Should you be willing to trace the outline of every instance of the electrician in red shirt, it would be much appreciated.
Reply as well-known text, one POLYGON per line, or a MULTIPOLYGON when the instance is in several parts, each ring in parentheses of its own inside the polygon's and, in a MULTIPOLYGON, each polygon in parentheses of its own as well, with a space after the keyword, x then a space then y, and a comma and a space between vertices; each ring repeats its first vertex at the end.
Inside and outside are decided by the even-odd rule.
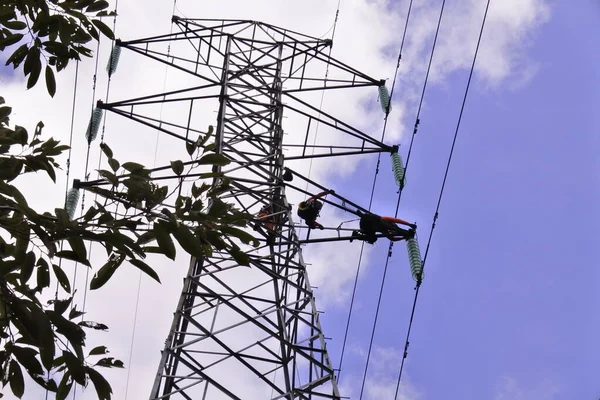
POLYGON ((370 244, 374 244, 377 240, 377 234, 380 233, 385 235, 391 241, 398 241, 408 239, 414 237, 416 228, 416 225, 401 219, 383 216, 382 216, 369 213, 360 215, 360 231, 353 231, 354 236, 363 236, 360 238, 370 244), (411 228, 410 230, 400 228, 397 224, 405 225, 411 228))

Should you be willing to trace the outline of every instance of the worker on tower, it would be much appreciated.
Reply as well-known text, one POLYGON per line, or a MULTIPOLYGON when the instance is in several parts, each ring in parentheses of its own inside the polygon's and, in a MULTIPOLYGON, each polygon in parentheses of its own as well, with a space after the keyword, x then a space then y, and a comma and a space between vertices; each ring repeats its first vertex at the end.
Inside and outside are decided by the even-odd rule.
POLYGON ((380 216, 370 213, 363 214, 359 213, 360 217, 360 231, 353 231, 353 236, 363 236, 360 238, 370 244, 374 244, 377 240, 377 233, 384 234, 391 241, 398 241, 412 238, 415 235, 416 225, 401 219, 383 216, 380 216), (399 224, 411 227, 411 229, 407 230, 399 227, 395 224, 399 224))
POLYGON ((306 200, 299 203, 298 208, 297 215, 304 220, 309 228, 313 228, 324 229, 324 227, 319 223, 316 220, 324 204, 320 201, 318 199, 326 195, 336 193, 332 190, 326 190, 316 195, 312 196, 306 200))
MULTIPOLYGON (((270 205, 266 205, 261 209, 257 215, 257 219, 259 220, 261 225, 266 229, 267 237, 267 244, 273 245, 275 241, 275 218, 273 214, 272 208, 270 205)), ((256 224, 253 230, 260 231, 260 225, 256 224)))

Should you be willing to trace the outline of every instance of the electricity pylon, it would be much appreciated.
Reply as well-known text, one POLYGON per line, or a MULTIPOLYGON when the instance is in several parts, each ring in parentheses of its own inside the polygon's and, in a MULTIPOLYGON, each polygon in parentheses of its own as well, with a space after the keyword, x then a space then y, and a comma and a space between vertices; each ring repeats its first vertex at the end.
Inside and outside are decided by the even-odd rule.
MULTIPOLYGON (((241 266, 227 253, 216 251, 209 258, 192 258, 149 399, 339 399, 340 395, 300 246, 311 240, 298 240, 285 190, 298 187, 290 184, 292 172, 285 169, 294 161, 312 158, 348 156, 391 151, 390 147, 312 104, 309 95, 326 90, 345 90, 381 86, 384 82, 372 78, 329 56, 330 40, 322 40, 256 21, 187 19, 172 17, 179 32, 137 40, 116 42, 119 46, 174 68, 198 83, 184 89, 105 104, 101 107, 187 142, 193 141, 201 129, 194 126, 198 104, 211 101, 217 106, 214 151, 233 161, 227 168, 215 167, 215 172, 223 172, 231 182, 231 189, 222 196, 253 216, 265 209, 275 226, 270 232, 257 220, 255 227, 261 240, 259 248, 245 247, 250 259, 250 267, 241 266), (144 108, 161 103, 175 104, 189 116, 184 122, 162 120, 144 108), (311 144, 308 139, 317 124, 333 135, 343 136, 344 142, 311 144), (294 118, 293 126, 285 126, 284 114, 294 118), (327 67, 330 76, 323 77, 327 67)), ((309 180, 293 171, 293 177, 309 180)))

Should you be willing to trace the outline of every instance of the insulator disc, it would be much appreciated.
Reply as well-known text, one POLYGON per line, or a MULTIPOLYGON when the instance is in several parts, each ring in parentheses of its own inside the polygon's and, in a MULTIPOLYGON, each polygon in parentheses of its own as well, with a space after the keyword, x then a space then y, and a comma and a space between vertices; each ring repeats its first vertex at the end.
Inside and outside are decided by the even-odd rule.
POLYGON ((378 87, 380 104, 383 112, 387 114, 391 111, 390 96, 389 92, 386 86, 382 85, 378 87))
POLYGON ((402 158, 398 152, 396 152, 391 154, 391 158, 392 168, 396 184, 402 189, 406 184, 405 170, 402 158))
POLYGON ((106 68, 109 76, 112 76, 116 71, 118 64, 121 52, 121 47, 115 45, 112 49, 110 57, 106 68))
POLYGON ((85 136, 89 144, 96 139, 100 127, 101 119, 102 121, 103 110, 96 107, 93 111, 86 132, 85 136))
POLYGON ((73 220, 74 218, 79 199, 80 195, 80 193, 79 189, 73 188, 72 188, 68 191, 67 195, 65 208, 68 214, 70 219, 73 220))
POLYGON ((417 281, 421 281, 423 277, 422 275, 423 273, 422 261, 419 246, 417 241, 414 237, 406 240, 407 247, 410 266, 412 277, 417 281))

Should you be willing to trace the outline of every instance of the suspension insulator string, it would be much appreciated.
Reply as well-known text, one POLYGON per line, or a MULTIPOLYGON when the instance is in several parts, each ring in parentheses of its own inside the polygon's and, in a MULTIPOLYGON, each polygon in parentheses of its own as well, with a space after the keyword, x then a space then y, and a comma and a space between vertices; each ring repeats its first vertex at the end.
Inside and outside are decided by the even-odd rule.
POLYGON ((103 114, 103 110, 101 108, 95 107, 92 112, 85 135, 89 145, 97 138, 97 137, 102 119, 103 114))
POLYGON ((406 239, 406 244, 407 248, 410 267, 411 272, 413 279, 419 283, 422 282, 423 276, 423 265, 419 245, 416 237, 406 239))
POLYGON ((405 167, 401 156, 398 150, 398 146, 394 146, 394 152, 393 150, 390 156, 391 158, 392 169, 397 186, 402 190, 406 184, 405 167))
POLYGON ((115 42, 112 48, 106 70, 108 74, 110 78, 116 71, 121 53, 121 47, 115 42))
POLYGON ((386 86, 384 81, 383 80, 379 86, 378 85, 379 100, 382 111, 387 115, 391 110, 391 99, 390 94, 386 86))
POLYGON ((76 210, 80 197, 80 189, 73 187, 68 191, 65 205, 65 209, 70 219, 73 220, 75 215, 76 210))

